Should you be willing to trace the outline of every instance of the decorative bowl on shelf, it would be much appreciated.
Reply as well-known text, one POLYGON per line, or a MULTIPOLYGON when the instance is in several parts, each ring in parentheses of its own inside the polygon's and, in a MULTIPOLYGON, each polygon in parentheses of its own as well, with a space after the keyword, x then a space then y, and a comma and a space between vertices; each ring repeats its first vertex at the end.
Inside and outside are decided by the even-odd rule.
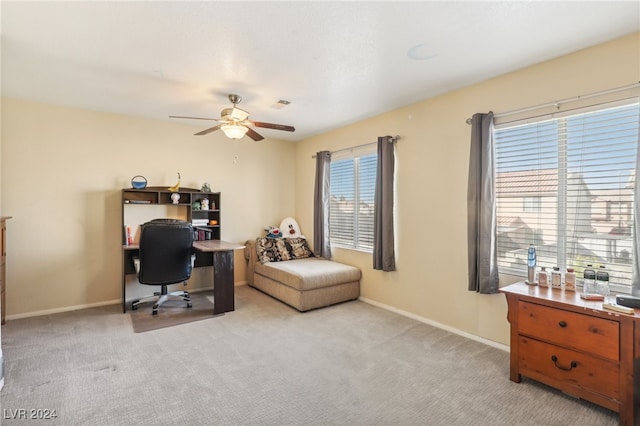
POLYGON ((131 182, 132 188, 137 189, 142 189, 146 188, 147 184, 147 179, 143 176, 139 175, 135 175, 131 180, 131 182))

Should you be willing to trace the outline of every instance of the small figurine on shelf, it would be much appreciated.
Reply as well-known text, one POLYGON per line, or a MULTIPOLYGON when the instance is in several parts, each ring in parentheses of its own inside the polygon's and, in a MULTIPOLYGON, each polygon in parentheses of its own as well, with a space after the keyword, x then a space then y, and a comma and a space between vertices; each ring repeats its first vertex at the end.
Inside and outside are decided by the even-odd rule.
POLYGON ((175 192, 171 194, 171 199, 174 205, 175 204, 179 204, 180 196, 180 194, 176 192, 175 192))
POLYGON ((181 178, 181 176, 179 172, 178 173, 178 180, 176 184, 168 188, 169 191, 172 192, 178 192, 180 188, 181 178))
POLYGON ((201 209, 204 210, 209 210, 209 202, 208 198, 203 198, 201 201, 201 209))
POLYGON ((201 210, 201 204, 199 200, 197 200, 192 203, 192 210, 197 211, 201 210))
POLYGON ((209 183, 205 182, 202 186, 201 188, 201 192, 211 192, 211 188, 209 183))
POLYGON ((145 177, 140 175, 135 175, 131 180, 131 182, 132 188, 137 189, 142 189, 146 188, 147 184, 147 181, 145 177))

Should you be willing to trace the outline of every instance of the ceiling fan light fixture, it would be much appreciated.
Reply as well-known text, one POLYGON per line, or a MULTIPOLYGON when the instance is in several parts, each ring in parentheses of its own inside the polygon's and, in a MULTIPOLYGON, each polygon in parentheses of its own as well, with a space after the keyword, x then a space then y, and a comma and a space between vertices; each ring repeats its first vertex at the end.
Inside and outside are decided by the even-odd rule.
POLYGON ((233 108, 226 108, 222 110, 221 115, 222 119, 232 121, 243 121, 247 119, 249 115, 248 112, 234 106, 233 108))
MULTIPOLYGON (((215 126, 196 133, 197 136, 205 135, 218 130, 222 130, 228 138, 236 140, 240 139, 246 135, 254 141, 259 141, 265 138, 252 128, 246 126, 257 127, 285 131, 294 132, 294 126, 254 121, 248 121, 249 113, 246 111, 236 107, 241 100, 239 95, 230 94, 229 99, 234 107, 223 109, 221 113, 221 119, 199 117, 179 116, 169 116, 172 118, 177 118, 207 120, 212 120, 221 123, 215 126)), ((279 105, 289 104, 289 101, 280 100, 279 105)))
POLYGON ((221 130, 225 133, 226 136, 231 139, 240 139, 247 133, 248 129, 247 127, 235 123, 233 124, 224 124, 220 126, 221 130))

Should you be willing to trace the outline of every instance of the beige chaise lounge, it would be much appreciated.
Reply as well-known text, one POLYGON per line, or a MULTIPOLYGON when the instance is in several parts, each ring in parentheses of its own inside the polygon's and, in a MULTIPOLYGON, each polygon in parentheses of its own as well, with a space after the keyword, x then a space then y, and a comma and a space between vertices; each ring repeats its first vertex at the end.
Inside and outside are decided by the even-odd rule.
POLYGON ((248 262, 246 273, 247 284, 303 312, 312 309, 323 307, 342 302, 357 299, 360 294, 360 285, 361 271, 357 268, 337 262, 316 257, 303 258, 277 261, 261 262, 256 247, 256 240, 248 240, 245 246, 245 257, 248 262))

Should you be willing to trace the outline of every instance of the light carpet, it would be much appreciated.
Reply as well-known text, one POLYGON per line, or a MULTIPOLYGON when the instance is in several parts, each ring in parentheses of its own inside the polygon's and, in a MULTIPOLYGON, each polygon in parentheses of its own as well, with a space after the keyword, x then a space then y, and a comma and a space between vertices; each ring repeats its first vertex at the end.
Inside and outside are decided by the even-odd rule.
MULTIPOLYGON (((617 414, 526 379, 518 385, 509 380, 509 353, 358 301, 301 313, 252 288, 243 286, 236 288, 236 311, 209 319, 143 333, 133 333, 129 316, 121 312, 118 305, 9 321, 2 329, 6 384, 0 395, 4 413, 35 409, 55 410, 57 418, 39 424, 58 425, 502 425, 617 425, 617 414)), ((2 419, 2 425, 35 424, 33 420, 2 419)))

